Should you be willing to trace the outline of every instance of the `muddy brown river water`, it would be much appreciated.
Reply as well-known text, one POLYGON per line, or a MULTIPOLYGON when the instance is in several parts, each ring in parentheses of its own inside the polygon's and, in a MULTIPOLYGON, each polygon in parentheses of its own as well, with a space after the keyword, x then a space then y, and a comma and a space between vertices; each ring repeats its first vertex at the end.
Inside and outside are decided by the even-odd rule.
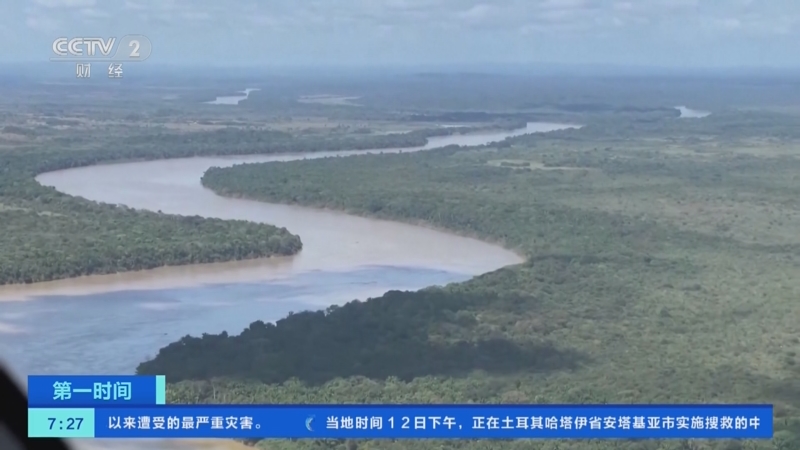
MULTIPOLYGON (((292 257, 168 268, 114 275, 94 276, 29 285, 0 287, 0 354, 21 381, 27 374, 132 373, 136 365, 165 345, 186 334, 227 331, 237 333, 254 320, 276 321, 291 311, 314 309, 379 295, 391 289, 415 289, 454 282, 523 261, 519 255, 496 245, 424 227, 352 216, 338 212, 220 197, 200 185, 200 177, 211 166, 223 167, 243 163, 353 156, 368 153, 431 150, 452 144, 478 145, 502 140, 509 136, 569 128, 575 125, 531 122, 524 130, 433 138, 423 147, 387 150, 327 152, 262 156, 188 158, 92 166, 40 174, 36 180, 63 192, 97 201, 168 213, 264 222, 284 227, 302 238, 304 250, 292 257)), ((232 442, 104 441, 74 442, 76 448, 97 449, 239 448, 232 442)))

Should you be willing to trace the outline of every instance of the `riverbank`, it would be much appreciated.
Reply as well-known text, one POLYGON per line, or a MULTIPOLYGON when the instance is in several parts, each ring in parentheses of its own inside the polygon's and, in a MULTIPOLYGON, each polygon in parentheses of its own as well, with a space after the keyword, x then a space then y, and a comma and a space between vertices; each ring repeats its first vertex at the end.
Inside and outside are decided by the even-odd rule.
MULTIPOLYGON (((158 289, 193 286, 202 283, 244 282, 286 276, 292 273, 317 270, 346 270, 356 265, 391 265, 425 267, 475 275, 507 265, 523 261, 513 253, 485 243, 433 230, 424 231, 419 227, 352 217, 342 213, 284 205, 267 205, 253 201, 221 199, 203 188, 199 181, 203 173, 211 166, 226 167, 242 163, 265 162, 282 162, 310 158, 324 158, 372 153, 414 152, 452 145, 479 145, 530 132, 540 132, 571 126, 567 125, 533 123, 524 129, 466 134, 453 134, 436 130, 424 146, 368 150, 324 151, 288 154, 186 158, 97 165, 44 173, 37 176, 36 191, 44 191, 64 202, 56 211, 64 211, 66 206, 72 205, 109 215, 107 233, 129 235, 118 228, 142 226, 141 220, 170 221, 171 214, 201 218, 207 216, 221 224, 229 223, 223 220, 245 220, 251 227, 280 225, 281 232, 302 234, 305 250, 291 257, 248 262, 182 265, 116 274, 96 275, 42 283, 0 286, 0 300, 17 300, 46 295, 78 295, 130 289, 158 289), (128 208, 123 209, 89 203, 85 199, 108 204, 125 204, 128 208), (113 216, 125 212, 133 223, 122 223, 113 216), (60 192, 56 193, 42 185, 55 187, 60 192), (320 231, 319 224, 327 224, 324 231, 320 231), (333 229, 341 230, 339 235, 331 234, 333 229)), ((169 239, 162 230, 160 239, 169 239)))
MULTIPOLYGON (((508 265, 523 262, 519 255, 491 244, 422 227, 350 216, 339 212, 220 198, 201 186, 200 181, 203 172, 212 165, 231 165, 241 162, 270 161, 276 162, 307 158, 306 154, 285 155, 167 160, 93 166, 42 174, 38 179, 68 193, 95 200, 192 216, 196 214, 219 214, 219 218, 236 218, 252 221, 267 221, 283 224, 306 235, 304 252, 292 257, 258 261, 166 268, 150 271, 59 281, 43 284, 13 287, 24 289, 26 298, 41 295, 58 295, 119 290, 155 289, 175 286, 175 272, 186 272, 178 280, 189 284, 236 283, 256 279, 263 281, 296 274, 349 269, 366 266, 416 267, 455 271, 455 282, 508 265)), ((388 290, 402 288, 414 290, 437 283, 423 277, 409 279, 389 279, 390 284, 376 284, 373 275, 362 283, 373 290, 365 292, 352 290, 330 302, 379 295, 388 290)), ((411 152, 455 144, 476 145, 503 139, 529 130, 517 130, 516 133, 495 133, 433 138, 423 147, 383 150, 378 152, 411 152)), ((92 317, 120 326, 119 313, 103 316, 114 308, 113 304, 95 302, 92 317)), ((78 342, 69 343, 84 328, 76 322, 77 330, 62 341, 74 347, 78 342)), ((553 126, 533 124, 530 130, 543 131, 553 126)), ((143 326, 126 326, 123 328, 144 331, 143 326)), ((313 157, 336 156, 330 153, 317 153, 313 157)), ((114 333, 108 339, 118 339, 125 333, 114 333)), ((348 151, 338 155, 352 155, 366 152, 348 151)), ((97 352, 87 352, 95 355, 95 360, 103 357, 97 352)), ((19 298, 21 290, 10 295, 19 298)), ((160 344, 147 347, 157 349, 160 344)), ((175 338, 164 333, 167 339, 175 338)), ((251 305, 250 312, 257 310, 251 305)))
MULTIPOLYGON (((120 160, 150 160, 232 152, 290 155, 289 160, 313 152, 317 156, 330 156, 345 148, 344 154, 352 154, 352 148, 402 148, 410 144, 424 150, 429 134, 445 141, 452 131, 437 129, 428 131, 421 130, 404 135, 370 136, 351 136, 331 138, 294 138, 284 132, 232 132, 225 130, 196 134, 189 138, 168 134, 151 140, 138 137, 111 148, 88 148, 61 150, 45 148, 33 151, 8 151, 0 154, 0 160, 10 175, 0 178, 0 210, 6 226, 0 240, 0 285, 30 284, 89 275, 114 274, 170 266, 293 255, 302 247, 301 239, 287 230, 272 226, 269 221, 253 222, 167 215, 168 208, 151 208, 131 209, 129 204, 124 207, 111 206, 125 202, 79 194, 82 198, 66 195, 38 182, 65 168, 83 167, 120 160), (202 137, 203 146, 194 145, 194 139, 202 137), (103 201, 108 204, 99 204, 86 199, 103 201), (231 145, 231 138, 239 139, 235 145, 231 145)), ((8 298, 3 292, 25 292, 29 287, 0 288, 0 296, 8 298)), ((157 196, 163 193, 157 188, 151 194, 157 196)), ((230 159, 219 164, 224 165, 236 160, 230 159)), ((35 293, 40 287, 33 287, 30 292, 35 293)))

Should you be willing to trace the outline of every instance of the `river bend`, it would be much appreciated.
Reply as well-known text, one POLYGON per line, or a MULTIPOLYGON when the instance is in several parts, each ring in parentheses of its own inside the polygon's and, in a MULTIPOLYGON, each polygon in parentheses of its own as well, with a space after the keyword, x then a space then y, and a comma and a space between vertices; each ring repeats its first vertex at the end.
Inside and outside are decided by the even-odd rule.
MULTIPOLYGON (((220 197, 202 186, 199 179, 211 166, 226 167, 233 164, 350 156, 380 152, 387 153, 431 150, 449 145, 480 145, 522 134, 563 129, 575 126, 550 123, 532 123, 517 131, 434 137, 425 146, 415 148, 230 157, 203 157, 134 162, 84 167, 40 174, 37 180, 62 192, 96 201, 173 214, 256 221, 274 224, 300 236, 305 247, 295 256, 226 263, 163 268, 139 272, 95 276, 18 286, 0 286, 0 353, 21 380, 26 374, 89 373, 131 373, 136 364, 183 335, 226 330, 236 334, 255 319, 275 321, 292 311, 314 309, 379 295, 391 289, 415 289, 454 282, 523 261, 519 255, 495 245, 425 227, 353 216, 333 211, 220 197)), ((91 448, 173 449, 175 442, 92 442, 91 448)), ((215 448, 230 448, 231 443, 217 443, 215 448)))

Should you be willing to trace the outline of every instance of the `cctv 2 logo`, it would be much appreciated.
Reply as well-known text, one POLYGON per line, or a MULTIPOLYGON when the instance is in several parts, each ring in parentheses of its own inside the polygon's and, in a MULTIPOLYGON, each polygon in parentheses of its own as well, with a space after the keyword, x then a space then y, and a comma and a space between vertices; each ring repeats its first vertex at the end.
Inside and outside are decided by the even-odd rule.
POLYGON ((146 36, 140 35, 127 35, 119 39, 112 37, 107 38, 91 37, 80 37, 70 38, 62 37, 55 40, 52 45, 52 50, 55 56, 51 57, 51 61, 74 61, 79 60, 83 61, 92 60, 114 61, 127 62, 142 61, 148 58, 152 51, 152 44, 146 36))

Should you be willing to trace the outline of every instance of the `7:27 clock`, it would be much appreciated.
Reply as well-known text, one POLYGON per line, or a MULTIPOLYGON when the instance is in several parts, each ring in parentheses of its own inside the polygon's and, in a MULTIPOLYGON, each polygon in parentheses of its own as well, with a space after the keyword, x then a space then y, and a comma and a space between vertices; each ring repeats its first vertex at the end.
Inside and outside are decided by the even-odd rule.
POLYGON ((95 433, 94 410, 90 408, 28 408, 28 437, 33 438, 93 438, 95 433))
POLYGON ((80 430, 81 426, 83 422, 83 418, 77 417, 79 418, 65 418, 61 419, 53 418, 48 418, 49 422, 50 422, 49 426, 50 430, 56 429, 61 430, 66 430, 71 431, 76 430, 80 430))

